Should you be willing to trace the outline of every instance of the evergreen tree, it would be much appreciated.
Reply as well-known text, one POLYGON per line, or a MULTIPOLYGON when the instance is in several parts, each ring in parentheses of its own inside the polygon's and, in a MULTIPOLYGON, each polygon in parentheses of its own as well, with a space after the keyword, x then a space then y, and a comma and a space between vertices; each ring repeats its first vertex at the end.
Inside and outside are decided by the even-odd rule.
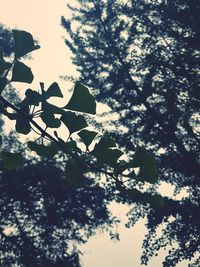
MULTIPOLYGON (((166 207, 165 212, 149 213, 149 225, 150 233, 149 240, 144 242, 145 254, 142 258, 143 263, 147 262, 148 258, 154 254, 156 250, 170 243, 173 238, 179 243, 178 249, 173 249, 166 259, 164 266, 175 266, 177 262, 186 259, 191 259, 199 249, 200 243, 198 236, 200 231, 198 222, 199 204, 199 153, 198 149, 200 144, 199 119, 199 88, 200 37, 200 19, 199 15, 200 7, 198 0, 154 1, 139 0, 133 1, 108 0, 108 1, 84 0, 77 2, 76 7, 68 5, 73 17, 69 19, 62 18, 62 24, 67 32, 65 43, 72 52, 73 61, 81 75, 81 81, 85 84, 94 89, 97 99, 111 107, 113 113, 119 114, 119 119, 115 121, 116 127, 115 135, 119 143, 126 147, 128 151, 134 150, 137 145, 142 144, 158 156, 159 164, 159 180, 167 182, 175 186, 174 197, 183 189, 187 189, 188 195, 187 203, 192 214, 188 214, 185 209, 181 214, 171 203, 166 207), (173 222, 168 221, 164 236, 157 240, 155 234, 157 226, 171 215, 175 216, 173 222)), ((141 207, 137 213, 142 214, 141 207)), ((132 218, 137 217, 135 211, 132 218)))

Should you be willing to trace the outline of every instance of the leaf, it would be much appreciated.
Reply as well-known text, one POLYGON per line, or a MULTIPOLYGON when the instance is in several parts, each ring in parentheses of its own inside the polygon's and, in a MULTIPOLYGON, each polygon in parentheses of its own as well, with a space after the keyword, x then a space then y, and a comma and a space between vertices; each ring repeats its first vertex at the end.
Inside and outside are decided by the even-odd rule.
POLYGON ((63 97, 63 95, 59 87, 58 83, 54 82, 55 83, 52 83, 45 93, 46 100, 47 99, 51 97, 63 97))
POLYGON ((158 177, 157 170, 157 165, 155 159, 151 156, 149 156, 148 161, 147 159, 144 165, 145 166, 141 166, 140 169, 138 176, 141 179, 150 183, 154 183, 157 182, 158 177))
POLYGON ((78 131, 86 127, 87 127, 87 123, 85 119, 82 115, 76 115, 75 113, 71 112, 66 112, 62 115, 61 120, 67 127, 70 133, 70 134, 74 132, 78 131))
POLYGON ((38 106, 39 104, 42 100, 42 96, 37 92, 33 90, 29 89, 27 89, 25 93, 26 97, 26 100, 29 105, 33 105, 38 106))
POLYGON ((7 62, 3 59, 1 59, 0 62, 0 75, 3 75, 4 71, 8 69, 11 65, 11 63, 7 62))
POLYGON ((11 120, 16 120, 17 118, 17 113, 10 113, 6 111, 8 110, 4 109, 3 112, 3 114, 9 118, 11 120))
POLYGON ((30 68, 23 63, 18 61, 16 61, 13 68, 12 77, 12 81, 19 82, 31 83, 32 82, 34 77, 32 73, 31 68, 30 68))
POLYGON ((19 115, 17 115, 16 123, 15 128, 17 132, 22 134, 26 135, 31 131, 31 127, 29 121, 24 118, 23 116, 19 115))
POLYGON ((1 94, 7 83, 7 79, 4 77, 0 77, 0 94, 1 94))
POLYGON ((20 153, 11 153, 6 151, 2 151, 0 154, 0 158, 3 160, 5 167, 6 168, 10 170, 15 169, 16 169, 23 166, 25 161, 24 160, 24 159, 20 153))
POLYGON ((78 134, 82 140, 83 142, 86 146, 88 148, 89 146, 92 142, 97 134, 97 133, 93 131, 83 130, 82 131, 78 133, 78 134))
POLYGON ((138 147, 136 150, 134 157, 132 161, 132 167, 140 167, 140 172, 139 170, 138 178, 144 181, 151 182, 149 183, 154 183, 156 182, 158 178, 156 162, 152 155, 149 154, 144 147, 138 147))
POLYGON ((120 162, 116 164, 114 172, 116 173, 114 174, 121 174, 126 170, 130 168, 132 168, 132 166, 131 162, 126 162, 128 161, 121 160, 120 162))
POLYGON ((112 167, 116 167, 117 161, 119 157, 123 154, 123 152, 117 149, 112 149, 117 146, 116 145, 114 139, 111 138, 107 136, 106 137, 102 137, 100 141, 95 145, 94 150, 90 153, 93 155, 97 158, 97 163, 101 165, 103 164, 107 164, 111 166, 112 167))
POLYGON ((44 100, 42 102, 42 110, 46 113, 60 114, 64 114, 66 112, 64 111, 63 110, 63 109, 56 106, 47 102, 48 101, 44 100))
MULTIPOLYGON (((20 114, 18 114, 20 113, 16 114, 16 123, 15 128, 17 132, 23 134, 27 135, 31 130, 31 126, 29 120, 20 114)), ((24 114, 29 115, 29 107, 28 105, 24 105, 20 107, 20 109, 24 114)))
POLYGON ((41 115, 41 118, 46 125, 47 127, 52 128, 56 128, 60 127, 61 123, 60 119, 56 118, 55 118, 54 114, 50 113, 43 112, 41 115))
POLYGON ((31 150, 37 153, 39 156, 44 157, 51 158, 55 156, 58 152, 58 146, 56 144, 52 143, 51 144, 47 146, 42 144, 41 145, 31 141, 30 140, 27 144, 30 150, 31 150))
POLYGON ((90 94, 89 89, 85 86, 82 84, 78 82, 76 82, 75 86, 74 91, 70 100, 66 106, 63 108, 75 111, 77 111, 92 114, 96 114, 96 104, 94 96, 90 94))
POLYGON ((75 160, 71 159, 69 159, 66 164, 65 169, 65 174, 68 181, 72 184, 77 186, 81 186, 83 182, 84 178, 84 177, 80 169, 75 160))
POLYGON ((17 30, 16 30, 11 31, 13 32, 14 42, 15 58, 18 58, 27 54, 28 53, 40 48, 40 46, 39 45, 35 45, 34 42, 32 35, 29 32, 17 30))
POLYGON ((102 137, 98 144, 98 146, 105 148, 109 148, 116 147, 116 144, 114 139, 108 136, 104 136, 106 137, 102 137))
POLYGON ((98 164, 102 165, 103 164, 107 164, 111 166, 111 167, 115 167, 117 163, 118 158, 120 158, 122 156, 123 152, 117 149, 107 149, 101 148, 103 149, 97 149, 99 150, 94 149, 92 153, 97 159, 98 164))
POLYGON ((73 152, 74 151, 81 153, 82 151, 77 147, 77 143, 73 140, 71 138, 71 141, 65 142, 63 140, 61 141, 60 139, 60 145, 62 149, 63 152, 68 154, 69 153, 73 152))

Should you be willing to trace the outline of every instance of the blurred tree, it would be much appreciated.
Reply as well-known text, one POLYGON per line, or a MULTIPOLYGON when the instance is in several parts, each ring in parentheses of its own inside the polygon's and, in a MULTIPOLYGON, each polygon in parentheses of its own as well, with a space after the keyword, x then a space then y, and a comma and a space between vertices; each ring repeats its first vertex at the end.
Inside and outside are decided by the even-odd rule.
POLYGON ((105 191, 96 184, 90 179, 85 181, 85 186, 81 188, 73 186, 68 183, 62 170, 51 162, 43 161, 36 164, 31 164, 17 171, 8 171, 1 165, 1 180, 0 189, 1 193, 0 212, 0 222, 1 226, 0 237, 0 262, 2 266, 47 267, 67 267, 80 266, 77 244, 86 242, 87 238, 93 234, 97 227, 101 227, 112 224, 112 219, 107 209, 107 203, 105 191))
POLYGON ((4 56, 10 56, 13 51, 13 44, 12 33, 9 29, 4 26, 5 25, 0 24, 0 46, 4 52, 4 56))
MULTIPOLYGON (((119 143, 126 147, 128 151, 134 150, 138 144, 143 144, 159 157, 159 180, 167 182, 175 187, 173 198, 183 190, 187 190, 187 203, 193 212, 189 214, 180 206, 181 214, 168 203, 166 212, 155 211, 148 213, 149 221, 148 225, 150 233, 148 239, 144 243, 144 254, 141 261, 146 264, 150 256, 154 255, 159 248, 171 243, 174 238, 179 244, 178 248, 174 244, 172 251, 167 257, 164 266, 175 266, 180 260, 191 259, 200 248, 198 215, 199 211, 199 168, 199 155, 200 135, 199 126, 200 88, 199 83, 200 41, 200 4, 198 0, 180 0, 170 1, 166 0, 154 1, 139 0, 135 1, 110 0, 106 1, 88 0, 76 1, 75 6, 67 5, 73 15, 68 19, 62 18, 62 24, 67 33, 65 42, 72 53, 72 59, 81 75, 81 81, 93 88, 98 100, 106 104, 112 108, 112 112, 119 114, 119 119, 115 121, 116 129, 114 133, 119 143), (162 238, 156 238, 156 228, 164 221, 168 222, 162 238), (174 219, 167 221, 171 214, 174 219)), ((145 207, 140 206, 137 213, 135 209, 132 217, 133 221, 145 212, 145 207)), ((197 258, 195 267, 200 261, 197 258)))

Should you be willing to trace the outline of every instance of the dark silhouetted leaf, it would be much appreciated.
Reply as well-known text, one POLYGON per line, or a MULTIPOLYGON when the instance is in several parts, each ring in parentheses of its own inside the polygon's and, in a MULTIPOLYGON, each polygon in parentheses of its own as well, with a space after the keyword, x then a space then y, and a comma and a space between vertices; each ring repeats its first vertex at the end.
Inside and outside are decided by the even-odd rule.
POLYGON ((32 68, 30 68, 23 63, 22 62, 16 61, 13 68, 12 77, 12 81, 19 82, 31 83, 32 82, 34 77, 33 76, 31 69, 32 68))
POLYGON ((66 106, 63 108, 67 109, 82 112, 92 114, 96 114, 96 105, 95 98, 90 94, 89 89, 85 86, 78 82, 75 85, 74 91, 70 100, 66 106))
POLYGON ((55 82, 50 85, 50 86, 47 90, 45 94, 46 99, 50 98, 51 97, 63 97, 63 95, 60 89, 58 84, 55 82))
POLYGON ((86 146, 88 148, 89 146, 92 142, 97 134, 97 133, 93 131, 83 130, 82 131, 78 133, 78 134, 82 140, 83 142, 86 146))
POLYGON ((41 115, 41 117, 43 121, 46 125, 48 127, 52 128, 56 128, 60 127, 61 123, 60 119, 56 118, 55 118, 54 114, 50 113, 45 113, 44 111, 41 115))
POLYGON ((40 46, 39 45, 35 45, 34 42, 33 38, 31 34, 25 31, 15 30, 13 30, 14 42, 15 58, 18 58, 25 55, 30 52, 40 48, 40 46))
POLYGON ((132 163, 132 167, 140 167, 140 170, 138 176, 139 179, 145 181, 152 183, 154 183, 156 182, 158 178, 156 162, 152 155, 151 155, 147 152, 145 148, 141 147, 138 147, 136 150, 132 163))
POLYGON ((0 75, 3 75, 4 71, 8 69, 11 65, 11 63, 4 61, 6 60, 1 59, 0 62, 0 75))
POLYGON ((29 149, 31 149, 31 150, 36 152, 39 156, 44 157, 51 158, 58 153, 58 146, 56 144, 52 143, 49 145, 48 146, 46 145, 41 144, 41 145, 31 141, 29 141, 28 144, 29 149))
POLYGON ((116 164, 114 172, 117 174, 123 173, 124 171, 130 168, 132 168, 132 166, 131 162, 126 162, 128 161, 121 160, 120 162, 116 164))
POLYGON ((26 96, 26 100, 29 105, 33 105, 38 106, 39 104, 42 100, 42 96, 37 92, 30 89, 27 89, 25 93, 26 96))
POLYGON ((31 127, 29 121, 24 118, 23 116, 19 115, 17 115, 16 123, 15 128, 17 132, 22 134, 26 135, 31 131, 31 127))
POLYGON ((87 127, 87 123, 85 119, 82 115, 76 115, 75 113, 71 112, 66 112, 62 115, 61 120, 67 127, 70 133, 70 134, 74 132, 78 131, 86 127, 87 127))
POLYGON ((59 114, 63 114, 66 112, 64 111, 63 110, 63 109, 56 106, 52 104, 51 104, 44 100, 42 103, 42 110, 46 113, 59 114))

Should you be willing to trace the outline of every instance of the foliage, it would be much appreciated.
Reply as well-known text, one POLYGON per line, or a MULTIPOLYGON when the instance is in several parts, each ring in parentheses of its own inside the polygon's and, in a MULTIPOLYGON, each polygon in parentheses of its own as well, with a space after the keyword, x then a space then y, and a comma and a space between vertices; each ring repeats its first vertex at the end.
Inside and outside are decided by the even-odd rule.
MULTIPOLYGON (((166 181, 175 187, 174 198, 182 189, 188 191, 188 199, 179 202, 181 209, 175 207, 178 203, 167 201, 162 212, 146 212, 145 207, 139 206, 138 213, 133 209, 131 218, 133 222, 142 214, 149 214, 149 235, 144 242, 144 254, 142 258, 142 263, 147 264, 148 260, 159 248, 164 247, 176 240, 179 245, 177 249, 172 243, 173 249, 164 262, 164 266, 174 266, 180 261, 187 259, 191 260, 199 250, 200 242, 199 235, 200 231, 197 215, 199 211, 199 147, 200 143, 199 126, 199 88, 199 70, 200 48, 199 29, 200 21, 199 12, 200 8, 198 0, 154 1, 139 0, 135 1, 106 1, 86 0, 77 2, 79 8, 68 5, 72 13, 70 20, 62 17, 62 23, 67 33, 66 44, 72 52, 72 59, 80 73, 81 79, 88 86, 92 88, 98 99, 112 108, 112 113, 118 113, 119 120, 115 121, 116 128, 115 135, 118 144, 125 147, 130 154, 139 145, 143 144, 148 150, 157 155, 159 163, 159 181, 166 181), (156 229, 167 221, 167 225, 162 238, 156 238, 156 229), (186 214, 190 205, 190 215, 186 214)), ((139 194, 133 190, 130 202, 136 200, 132 197, 139 194)), ((121 195, 124 194, 128 200, 127 192, 120 189, 121 195)), ((152 162, 151 167, 154 161, 149 158, 147 162, 152 162)), ((148 171, 147 165, 143 173, 148 171)), ((121 162, 121 166, 128 164, 121 162)))
POLYGON ((57 167, 54 161, 43 160, 42 162, 35 164, 32 163, 18 170, 9 171, 2 166, 1 184, 0 188, 1 194, 1 204, 0 208, 1 220, 1 226, 0 237, 1 241, 0 248, 0 261, 2 266, 13 266, 36 267, 55 266, 59 267, 64 266, 76 267, 80 266, 79 261, 79 252, 77 248, 77 243, 85 243, 88 237, 95 233, 95 228, 106 225, 111 225, 115 222, 111 217, 107 209, 107 201, 106 193, 103 188, 99 187, 93 180, 89 179, 85 181, 84 187, 80 188, 75 187, 69 184, 62 169, 57 167))
MULTIPOLYGON (((9 251, 2 258, 4 266, 18 262, 25 266, 41 266, 58 264, 62 265, 65 258, 67 263, 69 259, 64 252, 66 238, 81 241, 81 232, 77 233, 76 227, 85 227, 89 235, 94 227, 109 221, 105 204, 106 197, 99 187, 94 187, 92 173, 101 173, 107 176, 116 186, 117 191, 122 190, 132 197, 131 182, 127 188, 126 181, 140 181, 154 184, 157 180, 157 170, 153 156, 142 147, 138 147, 135 154, 126 161, 120 159, 124 153, 118 148, 114 140, 108 136, 99 137, 96 132, 85 129, 88 125, 85 114, 92 115, 96 114, 96 103, 88 88, 80 82, 76 82, 71 98, 67 104, 61 108, 49 103, 49 99, 55 97, 63 98, 63 95, 58 84, 54 82, 47 89, 42 82, 38 91, 27 88, 24 99, 15 104, 7 100, 3 94, 8 85, 14 82, 32 83, 34 76, 30 68, 22 62, 24 56, 39 48, 35 43, 30 33, 18 30, 13 30, 14 42, 14 60, 10 63, 2 54, 0 59, 1 73, 0 81, 1 91, 0 101, 2 115, 15 122, 15 129, 18 134, 27 135, 35 132, 40 136, 34 141, 30 140, 19 146, 19 150, 15 150, 14 145, 7 147, 5 135, 1 135, 1 146, 0 157, 4 166, 8 171, 3 170, 1 190, 3 194, 2 223, 7 227, 16 228, 12 237, 1 231, 2 239, 1 251, 9 251), (63 170, 58 170, 52 166, 30 166, 29 161, 32 152, 44 159, 56 160, 57 155, 62 159, 63 170), (68 208, 73 212, 77 201, 79 207, 78 195, 81 191, 80 199, 82 203, 80 210, 86 212, 78 215, 78 206, 75 215, 70 218, 64 216, 71 216, 68 208), (65 127, 69 138, 64 139, 60 130, 61 126, 65 127), (141 167, 138 176, 134 171, 135 167, 141 167), (79 149, 80 144, 85 145, 86 149, 79 149), (70 184, 77 186, 74 192, 70 184), (89 145, 96 143, 93 149, 89 145), (95 207, 89 208, 95 202, 95 207), (85 213, 90 212, 90 217, 85 213), (95 212, 93 218, 91 212, 95 212), (42 189, 43 183, 46 188, 42 189), (79 142, 77 136, 81 137, 79 142), (48 256, 53 252, 52 257, 48 256)), ((150 194, 143 195, 139 190, 134 188, 138 202, 151 203, 155 197, 150 194)), ((154 209, 158 208, 154 200, 154 209)), ((115 198, 115 192, 111 198, 115 198)), ((75 259, 78 254, 74 253, 75 259)))
MULTIPOLYGON (((96 105, 94 97, 90 93, 88 88, 78 82, 75 85, 74 91, 67 105, 62 108, 49 104, 47 100, 52 97, 63 97, 60 89, 57 83, 52 83, 46 91, 43 83, 40 83, 41 93, 28 89, 26 90, 24 99, 16 106, 9 102, 4 97, 0 97, 2 108, 1 113, 17 123, 15 128, 18 133, 26 135, 30 133, 34 126, 40 133, 41 143, 29 141, 27 145, 29 149, 36 152, 39 156, 53 158, 60 150, 75 162, 78 166, 82 165, 85 169, 81 170, 81 174, 87 171, 86 165, 90 163, 85 162, 85 167, 82 161, 82 152, 78 147, 75 140, 73 140, 73 133, 77 132, 88 126, 85 117, 81 114, 77 114, 72 111, 77 111, 81 113, 95 114, 96 110, 96 105), (59 128, 61 123, 66 126, 69 133, 67 141, 58 136, 58 130, 54 131, 54 136, 47 132, 47 128, 59 128), (46 125, 45 130, 36 122, 35 117, 39 116, 46 125), (6 108, 11 108, 14 112, 9 112, 6 108), (49 142, 43 143, 45 137, 49 142)), ((7 63, 2 56, 1 61, 3 65, 1 80, 2 80, 2 92, 9 82, 20 82, 31 83, 33 79, 33 75, 31 69, 18 59, 39 47, 34 45, 34 41, 29 32, 14 30, 15 57, 13 62, 7 63), (11 80, 7 80, 7 76, 12 71, 11 80)), ((115 148, 115 144, 111 139, 103 137, 95 146, 92 151, 88 151, 90 155, 95 156, 98 163, 101 162, 101 165, 106 164, 112 168, 116 166, 118 159, 123 153, 115 148)), ((23 152, 15 153, 7 151, 1 151, 1 158, 10 169, 18 167, 24 164, 23 157, 23 152)), ((89 146, 96 135, 93 131, 86 130, 79 133, 79 137, 83 138, 83 143, 89 146)), ((141 149, 141 157, 144 156, 147 161, 142 163, 144 167, 148 167, 152 157, 147 153, 145 149, 141 149)), ((156 182, 157 176, 155 171, 154 178, 151 182, 156 182)), ((148 173, 142 178, 148 181, 148 173)), ((151 168, 156 169, 155 165, 152 161, 151 168)), ((135 167, 131 162, 129 167, 135 167)))

